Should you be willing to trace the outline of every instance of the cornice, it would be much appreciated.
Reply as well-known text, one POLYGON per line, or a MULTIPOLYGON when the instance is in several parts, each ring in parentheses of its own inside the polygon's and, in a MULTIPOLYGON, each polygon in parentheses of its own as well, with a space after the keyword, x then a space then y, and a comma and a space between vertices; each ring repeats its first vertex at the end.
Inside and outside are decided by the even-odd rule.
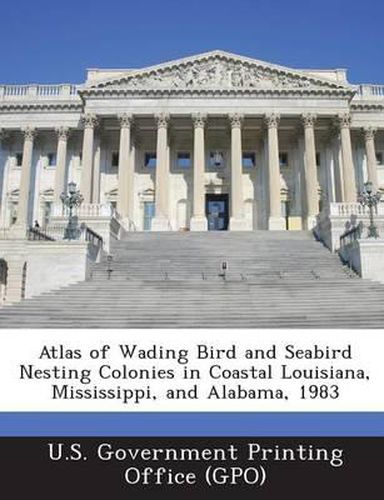
POLYGON ((354 90, 344 89, 328 89, 324 88, 310 89, 300 88, 268 89, 253 89, 249 88, 241 89, 209 89, 211 88, 200 89, 127 89, 107 87, 108 88, 91 88, 81 91, 83 97, 107 97, 112 98, 131 97, 163 97, 167 98, 176 97, 263 97, 308 97, 312 96, 317 97, 321 96, 328 97, 339 97, 351 99, 354 94, 354 90))
POLYGON ((5 111, 79 111, 83 110, 83 103, 80 101, 76 103, 72 102, 49 102, 51 103, 43 102, 4 102, 0 103, 0 112, 5 111))
POLYGON ((381 102, 371 102, 353 103, 353 101, 350 105, 351 110, 360 111, 380 111, 384 110, 384 102, 380 103, 381 102))

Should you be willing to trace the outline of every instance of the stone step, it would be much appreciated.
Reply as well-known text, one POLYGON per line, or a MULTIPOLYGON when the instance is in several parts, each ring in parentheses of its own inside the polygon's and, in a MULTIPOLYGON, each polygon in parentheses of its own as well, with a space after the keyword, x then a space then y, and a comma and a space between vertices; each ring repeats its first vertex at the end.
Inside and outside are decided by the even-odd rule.
POLYGON ((20 327, 43 328, 55 327, 102 328, 190 328, 194 327, 321 328, 379 328, 384 324, 384 286, 357 278, 332 254, 313 238, 310 232, 259 231, 255 232, 183 233, 129 233, 123 240, 112 243, 113 260, 109 264, 105 259, 92 267, 92 279, 26 300, 19 304, 0 309, 0 326, 12 328, 20 327), (229 268, 225 280, 218 275, 222 260, 228 261, 229 268), (109 280, 107 271, 109 265, 113 270, 109 280))

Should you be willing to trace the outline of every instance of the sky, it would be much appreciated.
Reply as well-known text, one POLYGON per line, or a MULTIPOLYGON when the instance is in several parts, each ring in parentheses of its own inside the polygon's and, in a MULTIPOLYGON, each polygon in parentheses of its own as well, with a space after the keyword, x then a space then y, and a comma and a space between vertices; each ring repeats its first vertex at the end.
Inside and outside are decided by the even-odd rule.
POLYGON ((59 0, 2 0, 0 11, 0 44, 1 50, 0 83, 80 83, 84 81, 86 68, 138 68, 216 49, 220 49, 293 68, 347 68, 350 83, 384 83, 384 0, 136 0, 59 0))

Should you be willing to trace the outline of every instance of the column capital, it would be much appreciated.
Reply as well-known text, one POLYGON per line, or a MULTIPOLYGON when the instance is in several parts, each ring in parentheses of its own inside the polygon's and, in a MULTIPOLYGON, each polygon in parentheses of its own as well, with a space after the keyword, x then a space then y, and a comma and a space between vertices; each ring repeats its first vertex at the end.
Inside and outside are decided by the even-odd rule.
POLYGON ((56 128, 55 131, 59 140, 67 141, 68 137, 69 137, 70 131, 69 127, 62 126, 56 128))
POLYGON ((84 129, 93 129, 97 127, 99 122, 97 116, 93 114, 89 113, 81 115, 81 122, 84 129))
POLYGON ((168 128, 170 120, 170 115, 167 113, 158 113, 160 114, 156 114, 155 117, 157 124, 157 128, 159 129, 164 128, 168 128))
POLYGON ((27 140, 33 141, 37 134, 37 132, 35 128, 33 127, 27 126, 21 129, 24 136, 24 139, 27 140))
POLYGON ((367 126, 369 127, 363 127, 361 130, 363 134, 365 140, 373 140, 377 131, 377 129, 371 126, 367 126))
POLYGON ((272 113, 264 116, 264 121, 265 125, 269 128, 277 128, 279 124, 280 120, 280 115, 276 113, 272 113))
POLYGON ((335 125, 336 125, 341 129, 347 128, 349 129, 350 128, 352 119, 351 118, 351 114, 348 112, 344 113, 342 113, 337 115, 335 118, 335 125))
POLYGON ((206 124, 207 120, 207 114, 205 114, 198 112, 200 113, 196 113, 192 114, 192 119, 194 126, 194 128, 204 128, 206 124))
POLYGON ((118 118, 120 125, 121 128, 130 128, 132 127, 134 122, 134 118, 132 114, 128 113, 124 113, 120 115, 119 114, 118 118))
POLYGON ((241 128, 244 119, 244 115, 237 113, 232 113, 234 114, 229 114, 228 117, 230 122, 231 128, 241 128))
POLYGON ((301 115, 302 125, 303 123, 304 128, 313 128, 317 118, 317 115, 312 113, 306 113, 301 115))

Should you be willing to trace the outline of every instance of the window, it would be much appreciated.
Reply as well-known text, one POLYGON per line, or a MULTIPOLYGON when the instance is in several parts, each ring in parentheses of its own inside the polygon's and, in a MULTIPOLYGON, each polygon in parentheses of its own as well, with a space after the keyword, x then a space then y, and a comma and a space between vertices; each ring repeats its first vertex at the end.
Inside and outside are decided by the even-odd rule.
POLYGON ((56 165, 56 153, 48 153, 47 156, 48 162, 48 166, 50 166, 51 167, 56 165))
POLYGON ((288 153, 284 152, 280 152, 282 153, 279 153, 279 159, 280 167, 287 167, 288 165, 288 153))
POLYGON ((254 168, 256 164, 256 157, 254 152, 244 152, 242 156, 242 162, 243 168, 254 168))
POLYGON ((316 153, 316 165, 318 168, 321 164, 321 157, 320 153, 316 153))
POLYGON ((191 156, 189 152, 178 152, 177 155, 177 167, 180 168, 190 168, 191 166, 191 156))
POLYGON ((15 157, 16 161, 15 165, 18 167, 21 167, 22 165, 23 158, 23 154, 21 153, 16 153, 15 157))
POLYGON ((114 167, 118 167, 119 163, 119 153, 117 152, 113 152, 112 155, 111 162, 111 166, 114 167))
POLYGON ((377 152, 376 155, 376 160, 378 165, 383 165, 383 152, 377 152))
POLYGON ((213 151, 215 152, 210 152, 209 159, 209 165, 210 169, 214 170, 218 168, 222 168, 224 165, 224 156, 223 152, 217 151, 213 151))
POLYGON ((156 166, 157 161, 156 158, 156 153, 152 152, 146 152, 144 158, 144 166, 147 168, 155 168, 156 166))

